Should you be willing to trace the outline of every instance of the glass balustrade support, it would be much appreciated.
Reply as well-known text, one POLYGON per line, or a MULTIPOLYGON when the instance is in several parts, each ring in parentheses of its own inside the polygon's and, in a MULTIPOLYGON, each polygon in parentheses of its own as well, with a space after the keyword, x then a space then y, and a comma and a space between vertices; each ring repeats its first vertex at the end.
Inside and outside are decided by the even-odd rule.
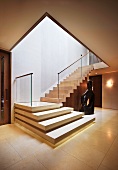
POLYGON ((82 53, 81 55, 81 80, 82 78, 82 53))
POLYGON ((59 100, 59 72, 58 74, 58 102, 59 100))
POLYGON ((32 73, 31 75, 31 107, 32 105, 32 73))
POLYGON ((16 102, 17 100, 17 79, 15 79, 16 84, 15 82, 16 86, 15 87, 16 89, 16 94, 15 92, 16 96, 16 102))

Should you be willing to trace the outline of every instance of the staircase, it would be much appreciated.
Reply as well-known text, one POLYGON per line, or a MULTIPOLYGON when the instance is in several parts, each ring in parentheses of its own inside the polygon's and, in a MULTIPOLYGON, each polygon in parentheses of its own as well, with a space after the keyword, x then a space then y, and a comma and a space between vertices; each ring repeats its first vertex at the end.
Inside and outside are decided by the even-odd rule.
MULTIPOLYGON (((40 102, 33 102, 31 107, 29 103, 15 103, 14 106, 15 124, 27 132, 27 130, 34 136, 36 135, 42 138, 47 142, 53 146, 57 146, 58 145, 72 136, 80 130, 85 126, 88 125, 94 121, 95 119, 94 115, 86 115, 85 116, 83 112, 74 111, 75 107, 69 107, 70 105, 71 104, 65 101, 69 99, 72 104, 72 94, 73 96, 76 90, 76 94, 83 92, 80 89, 82 85, 86 82, 86 78, 88 74, 93 68, 92 66, 86 66, 82 68, 82 77, 81 74, 81 69, 79 68, 71 74, 59 84, 59 100, 58 97, 58 87, 54 87, 52 91, 51 89, 48 94, 45 94, 45 97, 41 97, 40 102), (66 107, 61 107, 63 102, 63 105, 66 107), (66 106, 69 105, 68 107, 66 106)), ((77 98, 75 98, 75 101, 77 101, 77 98)))
POLYGON ((60 81, 59 88, 59 100, 58 97, 58 87, 54 87, 52 91, 51 89, 48 94, 46 92, 45 97, 41 97, 40 100, 40 101, 44 102, 48 102, 59 103, 66 102, 66 98, 71 96, 69 95, 72 93, 74 93, 74 90, 77 89, 78 85, 79 87, 81 82, 82 83, 85 79, 90 71, 93 69, 93 66, 89 66, 91 65, 82 67, 82 78, 81 75, 81 68, 79 68, 72 73, 61 82, 60 81))
POLYGON ((61 104, 53 103, 49 103, 43 102, 35 103, 34 101, 33 106, 31 106, 25 103, 15 103, 14 105, 15 107, 14 112, 15 110, 14 116, 15 114, 15 124, 27 132, 27 128, 31 133, 29 134, 35 134, 41 137, 46 141, 53 146, 57 146, 58 145, 69 138, 74 134, 78 132, 81 128, 91 123, 95 120, 95 117, 92 115, 87 116, 86 114, 85 117, 83 112, 79 112, 73 111, 73 108, 67 107, 62 107, 62 105, 61 104))

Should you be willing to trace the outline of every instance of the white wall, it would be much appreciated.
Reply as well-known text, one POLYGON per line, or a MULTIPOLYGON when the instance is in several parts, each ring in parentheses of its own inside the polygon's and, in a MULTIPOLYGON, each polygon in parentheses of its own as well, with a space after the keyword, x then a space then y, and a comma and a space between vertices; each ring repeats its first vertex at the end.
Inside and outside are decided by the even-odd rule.
MULTIPOLYGON (((12 90, 12 105, 16 100, 16 92, 15 90, 16 86, 15 77, 18 76, 32 72, 33 72, 33 101, 39 101, 39 99, 44 93, 44 92, 57 82, 57 73, 78 59, 82 55, 86 54, 87 52, 86 48, 84 47, 64 31, 52 21, 47 17, 31 32, 31 33, 27 35, 23 41, 18 44, 12 51, 12 85, 13 89, 12 90)), ((74 67, 70 69, 71 71, 76 68, 76 64, 74 67)), ((30 88, 26 88, 26 90, 28 91, 29 89, 30 88)), ((66 71, 65 74, 69 74, 66 71)), ((64 74, 61 75, 65 76, 64 74)))

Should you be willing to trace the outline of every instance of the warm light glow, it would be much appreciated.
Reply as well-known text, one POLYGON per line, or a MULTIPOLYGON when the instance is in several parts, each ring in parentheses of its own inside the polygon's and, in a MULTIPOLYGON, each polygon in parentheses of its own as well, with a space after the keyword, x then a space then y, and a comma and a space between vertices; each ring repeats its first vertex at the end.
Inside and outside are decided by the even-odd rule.
POLYGON ((113 80, 111 79, 109 80, 108 80, 106 84, 108 88, 109 87, 112 87, 113 85, 113 80))
POLYGON ((110 139, 112 136, 112 134, 110 130, 107 131, 107 135, 110 139))

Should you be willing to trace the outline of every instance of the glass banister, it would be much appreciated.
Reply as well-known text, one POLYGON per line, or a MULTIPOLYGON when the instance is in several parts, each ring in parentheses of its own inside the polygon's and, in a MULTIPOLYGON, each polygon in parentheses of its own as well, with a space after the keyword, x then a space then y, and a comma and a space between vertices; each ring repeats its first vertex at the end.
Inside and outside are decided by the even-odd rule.
POLYGON ((31 107, 32 105, 32 77, 33 73, 27 73, 29 74, 22 75, 15 78, 16 82, 16 102, 19 103, 30 103, 31 107))

